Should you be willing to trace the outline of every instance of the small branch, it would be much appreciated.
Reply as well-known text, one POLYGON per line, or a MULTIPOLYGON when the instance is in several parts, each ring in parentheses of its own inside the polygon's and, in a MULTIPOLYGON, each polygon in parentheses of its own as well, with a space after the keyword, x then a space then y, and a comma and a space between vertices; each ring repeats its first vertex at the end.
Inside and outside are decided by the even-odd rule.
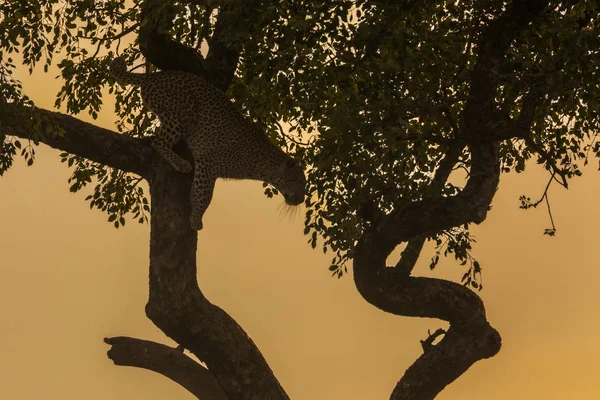
POLYGON ((428 331, 428 338, 420 341, 422 346, 423 350, 424 353, 428 353, 434 347, 433 342, 441 335, 446 333, 446 331, 441 328, 438 328, 432 335, 430 331, 428 331))
POLYGON ((452 114, 449 107, 444 107, 446 108, 442 111, 450 125, 451 125, 455 133, 454 136, 458 138, 459 136, 460 138, 460 130, 456 120, 452 114))
POLYGON ((556 230, 552 213, 550 205, 548 196, 546 194, 545 199, 545 200, 552 227, 552 231, 555 232, 556 230))
POLYGON ((306 146, 310 143, 306 143, 300 142, 296 140, 292 137, 284 132, 283 128, 279 122, 277 121, 275 121, 275 123, 278 127, 281 134, 281 135, 290 141, 298 145, 302 146, 306 146))
POLYGON ((210 371, 180 351, 165 345, 149 341, 127 337, 104 338, 104 342, 112 346, 107 355, 117 365, 141 368, 156 372, 181 385, 200 400, 227 400, 227 397, 210 371))
POLYGON ((101 38, 99 38, 92 36, 78 35, 77 37, 82 39, 95 40, 99 41, 100 42, 111 41, 120 39, 128 34, 132 32, 140 26, 140 25, 139 21, 133 24, 133 25, 126 29, 121 31, 119 34, 112 36, 105 36, 101 38))
POLYGON ((593 136, 592 140, 587 149, 586 152, 585 158, 584 165, 587 165, 589 161, 589 156, 590 150, 594 147, 594 143, 595 144, 599 134, 600 134, 600 130, 596 130, 593 136))
POLYGON ((143 179, 143 177, 139 177, 132 186, 131 189, 134 189, 143 179))
POLYGON ((556 174, 552 173, 550 179, 549 179, 547 184, 542 195, 539 200, 534 203, 531 204, 531 207, 535 208, 546 198, 547 198, 548 191, 551 184, 554 179, 555 175, 556 174))
MULTIPOLYGON (((455 144, 460 141, 456 139, 450 139, 438 136, 432 135, 427 135, 419 133, 413 134, 397 138, 400 141, 413 141, 422 140, 429 141, 436 144, 445 145, 450 145, 455 144)), ((414 132, 418 132, 410 127, 407 128, 414 132)))
POLYGON ((555 176, 556 174, 553 172, 550 177, 542 195, 536 202, 530 202, 529 199, 524 196, 521 196, 522 205, 519 207, 523 209, 536 208, 543 201, 545 200, 548 212, 552 227, 550 230, 546 230, 547 234, 553 236, 556 229, 550 205, 548 192, 551 185, 553 181, 560 183, 555 176))
POLYGON ((536 143, 534 141, 532 137, 529 135, 524 138, 524 139, 528 146, 529 146, 540 155, 553 170, 553 178, 555 174, 561 177, 562 182, 558 182, 568 190, 568 184, 566 176, 566 171, 559 168, 553 158, 549 154, 549 153, 536 143))

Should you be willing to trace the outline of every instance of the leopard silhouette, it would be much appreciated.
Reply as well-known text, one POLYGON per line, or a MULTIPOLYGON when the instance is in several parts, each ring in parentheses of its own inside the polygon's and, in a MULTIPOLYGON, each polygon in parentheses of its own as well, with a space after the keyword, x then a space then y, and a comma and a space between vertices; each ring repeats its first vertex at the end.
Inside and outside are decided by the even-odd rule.
POLYGON ((192 170, 191 164, 175 153, 171 147, 181 139, 185 139, 194 159, 194 177, 190 195, 191 206, 190 223, 192 229, 199 230, 203 228, 202 218, 212 199, 216 178, 261 180, 271 184, 284 196, 286 204, 293 206, 301 204, 304 200, 306 182, 304 172, 299 162, 287 155, 277 146, 271 142, 263 131, 242 115, 222 92, 198 76, 184 71, 170 70, 145 74, 128 72, 125 60, 119 56, 110 64, 110 73, 120 85, 132 84, 141 87, 142 102, 160 119, 160 130, 152 142, 153 148, 178 172, 187 173, 192 170))

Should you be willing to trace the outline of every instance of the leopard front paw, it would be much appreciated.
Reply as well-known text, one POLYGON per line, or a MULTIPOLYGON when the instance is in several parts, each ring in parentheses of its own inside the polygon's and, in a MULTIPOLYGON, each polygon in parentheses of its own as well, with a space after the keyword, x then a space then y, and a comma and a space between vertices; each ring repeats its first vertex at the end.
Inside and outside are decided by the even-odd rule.
POLYGON ((203 228, 203 226, 202 217, 196 217, 192 215, 190 218, 190 224, 191 228, 197 231, 202 230, 203 228))

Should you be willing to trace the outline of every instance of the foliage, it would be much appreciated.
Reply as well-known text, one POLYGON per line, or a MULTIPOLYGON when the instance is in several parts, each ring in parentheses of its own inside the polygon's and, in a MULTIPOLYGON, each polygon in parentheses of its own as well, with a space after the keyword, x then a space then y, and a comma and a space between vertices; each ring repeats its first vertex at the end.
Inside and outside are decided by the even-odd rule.
MULTIPOLYGON (((198 50, 211 38, 218 8, 228 3, 240 23, 225 34, 241 53, 235 79, 228 93, 239 107, 264 127, 270 136, 307 164, 309 181, 305 232, 312 246, 333 251, 332 273, 341 277, 359 235, 377 216, 433 194, 426 191, 448 144, 467 128, 461 119, 484 26, 505 8, 504 0, 473 1, 397 2, 334 0, 328 1, 230 2, 214 0, 205 2, 164 2, 169 11, 177 16, 173 22, 160 20, 167 13, 155 10, 154 17, 175 40, 198 50)), ((499 83, 496 101, 498 112, 517 117, 529 95, 543 97, 542 107, 536 110, 531 135, 504 140, 501 144, 502 172, 523 172, 532 156, 554 175, 560 169, 565 181, 579 174, 590 156, 600 156, 600 142, 596 139, 600 126, 600 30, 596 5, 594 0, 574 2, 553 1, 542 20, 511 45, 504 63, 498 71, 499 83)), ((57 53, 62 59, 58 64, 64 84, 55 103, 74 115, 85 110, 95 118, 102 104, 102 88, 115 94, 119 128, 124 134, 141 137, 153 134, 155 126, 136 89, 121 90, 108 75, 108 66, 115 54, 124 54, 130 66, 144 63, 137 49, 136 29, 139 25, 139 4, 129 9, 124 0, 35 1, 25 0, 0 4, 0 37, 2 76, 12 69, 4 53, 22 52, 23 64, 31 69, 42 63, 45 70, 57 53)), ((72 191, 95 179, 97 183, 89 204, 109 213, 111 222, 121 221, 125 213, 144 210, 143 192, 134 190, 134 178, 67 155, 63 157, 74 169, 72 191)), ((480 264, 471 258, 468 225, 431 236, 441 252, 454 254, 459 262, 472 267, 463 281, 475 287, 480 264)), ((2 79, 3 95, 12 90, 20 98, 16 82, 2 79)), ((441 195, 455 194, 460 188, 447 182, 441 195)), ((468 170, 469 156, 463 153, 457 167, 468 170)), ((9 142, 5 142, 4 156, 16 153, 9 142)), ((8 158, 0 158, 0 168, 11 166, 8 158)), ((267 195, 277 194, 267 187, 267 195)))
MULTIPOLYGON (((314 248, 318 237, 323 237, 323 250, 332 249, 335 253, 330 270, 339 276, 361 232, 370 222, 364 211, 374 204, 379 211, 388 212, 423 197, 447 142, 456 138, 464 127, 461 117, 470 86, 470 79, 483 29, 490 19, 500 14, 505 4, 500 1, 466 2, 356 2, 358 8, 351 9, 348 2, 329 2, 323 15, 307 13, 308 6, 296 16, 302 23, 290 23, 276 30, 273 39, 253 42, 252 62, 246 62, 240 70, 239 90, 256 92, 255 104, 304 132, 317 125, 319 137, 306 151, 309 168, 309 197, 305 232, 314 248)), ((500 82, 496 100, 499 112, 516 117, 519 113, 527 94, 539 91, 544 99, 542 108, 536 112, 531 137, 504 140, 501 151, 504 172, 522 172, 533 151, 530 142, 545 150, 536 159, 551 172, 553 163, 559 166, 566 179, 581 175, 580 168, 590 154, 600 155, 595 135, 599 130, 600 72, 600 28, 597 21, 582 23, 598 12, 594 1, 581 1, 576 4, 556 2, 535 28, 527 31, 509 50, 506 61, 499 71, 500 82)), ((463 251, 470 249, 457 231, 441 232, 434 240, 449 236, 463 251)), ((443 190, 444 196, 456 192, 457 188, 449 183, 443 190)), ((463 155, 458 167, 468 168, 469 158, 463 155)))

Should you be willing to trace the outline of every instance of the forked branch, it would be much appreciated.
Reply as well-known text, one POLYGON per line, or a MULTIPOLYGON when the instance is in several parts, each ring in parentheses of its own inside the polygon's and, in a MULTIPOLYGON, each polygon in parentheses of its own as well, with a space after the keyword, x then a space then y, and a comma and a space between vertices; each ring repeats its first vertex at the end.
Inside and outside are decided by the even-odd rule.
POLYGON ((105 343, 112 345, 107 355, 116 365, 136 367, 156 372, 181 385, 200 400, 229 400, 210 371, 180 351, 168 346, 150 341, 127 337, 104 338, 105 343))

